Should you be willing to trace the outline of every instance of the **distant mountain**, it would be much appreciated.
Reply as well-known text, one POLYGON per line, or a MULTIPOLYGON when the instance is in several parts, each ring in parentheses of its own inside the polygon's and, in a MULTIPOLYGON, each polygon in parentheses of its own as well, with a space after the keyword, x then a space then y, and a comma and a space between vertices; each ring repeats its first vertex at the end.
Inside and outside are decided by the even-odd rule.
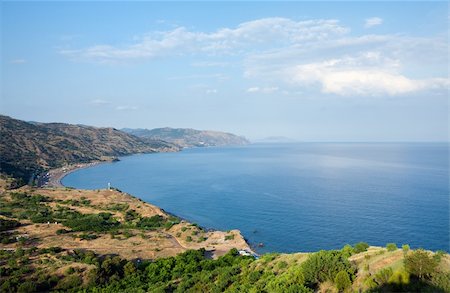
POLYGON ((5 173, 27 182, 32 176, 49 168, 59 167, 66 164, 88 162, 96 160, 107 160, 117 156, 139 153, 145 153, 171 151, 176 151, 180 148, 168 142, 157 139, 143 139, 113 128, 98 128, 94 127, 59 123, 30 123, 0 115, 0 173, 5 173))
POLYGON ((248 144, 249 142, 245 137, 239 136, 229 133, 214 131, 204 131, 192 129, 178 128, 167 128, 145 129, 134 129, 124 128, 123 131, 141 138, 161 139, 161 140, 173 143, 182 147, 196 147, 215 146, 238 145, 248 144))

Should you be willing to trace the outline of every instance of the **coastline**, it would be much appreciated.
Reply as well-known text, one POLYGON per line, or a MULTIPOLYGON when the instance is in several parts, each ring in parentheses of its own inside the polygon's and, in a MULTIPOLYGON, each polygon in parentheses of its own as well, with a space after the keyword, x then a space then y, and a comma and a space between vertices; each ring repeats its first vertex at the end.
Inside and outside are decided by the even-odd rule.
POLYGON ((102 163, 113 162, 112 161, 96 161, 88 163, 81 163, 69 165, 62 167, 49 170, 44 176, 46 177, 44 183, 39 185, 39 187, 56 188, 63 188, 67 187, 62 184, 63 178, 68 175, 76 171, 98 165, 102 163))
MULTIPOLYGON (((218 230, 213 228, 207 228, 201 226, 197 226, 208 234, 218 242, 208 244, 204 243, 193 244, 176 238, 175 235, 169 235, 176 240, 178 246, 184 249, 197 249, 204 248, 211 253, 211 258, 216 258, 228 252, 232 247, 236 248, 245 255, 252 255, 256 257, 259 255, 242 234, 240 230, 234 229, 227 231, 218 230), (235 234, 236 238, 231 246, 222 243, 223 241, 229 233, 235 234)), ((63 188, 67 190, 68 187, 62 184, 62 179, 69 174, 79 170, 96 166, 100 164, 113 162, 115 160, 110 160, 106 161, 96 161, 88 163, 83 163, 73 164, 62 167, 49 170, 45 175, 44 184, 38 187, 43 189, 52 190, 63 188)), ((144 201, 139 198, 125 192, 117 191, 128 197, 137 200, 155 208, 165 215, 177 217, 184 223, 188 225, 192 225, 190 221, 187 219, 182 218, 148 202, 144 201)), ((72 191, 79 192, 85 191, 74 187, 72 191)), ((106 189, 103 191, 116 192, 116 191, 106 189)))

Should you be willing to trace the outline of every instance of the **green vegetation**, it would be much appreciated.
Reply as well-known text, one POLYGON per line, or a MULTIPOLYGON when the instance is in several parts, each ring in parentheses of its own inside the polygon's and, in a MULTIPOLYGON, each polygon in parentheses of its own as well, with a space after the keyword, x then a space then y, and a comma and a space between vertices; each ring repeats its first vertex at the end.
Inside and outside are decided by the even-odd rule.
POLYGON ((438 264, 437 260, 432 257, 428 252, 421 249, 412 252, 406 256, 404 261, 406 270, 410 273, 422 279, 430 278, 438 264))
POLYGON ((369 244, 368 244, 364 242, 360 242, 354 245, 354 249, 355 253, 359 253, 362 252, 367 251, 368 247, 369 249, 369 244))
POLYGON ((230 234, 225 236, 225 240, 233 240, 234 238, 234 234, 230 234))
POLYGON ((17 227, 20 226, 20 222, 16 221, 17 220, 12 220, 0 218, 0 232, 6 231, 17 227))
MULTIPOLYGON (((303 261, 286 261, 282 254, 267 254, 257 261, 252 257, 240 256, 236 248, 216 260, 206 259, 204 249, 188 251, 177 256, 150 261, 132 262, 116 256, 102 256, 86 250, 65 251, 55 247, 47 249, 18 249, 14 251, 0 251, 0 292, 69 291, 98 292, 278 292, 315 292, 323 282, 330 282, 339 292, 350 292, 357 274, 357 267, 353 266, 345 256, 345 250, 321 251, 305 256, 303 261), (63 276, 52 275, 32 263, 39 255, 54 267, 57 263, 76 264, 65 267, 63 276), (54 258, 47 258, 50 253, 54 258)), ((370 292, 449 292, 449 275, 438 270, 436 265, 426 265, 426 272, 418 269, 421 265, 435 261, 432 256, 419 250, 411 252, 407 270, 394 270, 389 267, 378 270, 375 275, 369 277, 364 283, 370 292)))
POLYGON ((350 287, 351 285, 351 281, 347 272, 345 271, 341 271, 337 273, 335 278, 334 281, 335 284, 337 289, 340 291, 344 291, 350 287))
POLYGON ((303 263, 302 268, 306 283, 313 287, 317 286, 321 283, 327 281, 331 281, 335 280, 336 276, 339 272, 343 271, 347 273, 354 278, 356 270, 356 268, 351 265, 347 258, 342 251, 335 250, 329 251, 322 250, 318 252, 313 254, 303 263))
POLYGON ((394 251, 398 249, 397 245, 394 243, 387 243, 386 245, 386 249, 389 251, 394 251))

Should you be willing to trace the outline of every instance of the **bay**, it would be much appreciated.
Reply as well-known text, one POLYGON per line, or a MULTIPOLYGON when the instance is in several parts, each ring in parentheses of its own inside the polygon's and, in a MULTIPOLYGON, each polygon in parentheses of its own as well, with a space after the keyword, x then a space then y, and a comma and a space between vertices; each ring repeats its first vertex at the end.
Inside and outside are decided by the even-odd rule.
POLYGON ((255 144, 239 147, 192 148, 176 153, 145 154, 122 157, 119 162, 103 164, 71 173, 62 180, 63 185, 84 189, 106 188, 108 183, 117 188, 158 206, 169 212, 208 228, 224 230, 239 229, 258 252, 293 252, 340 248, 347 243, 353 244, 360 241, 382 246, 389 242, 434 250, 449 250, 449 168, 448 143, 290 143, 286 144, 255 144), (264 247, 255 247, 261 243, 264 247))

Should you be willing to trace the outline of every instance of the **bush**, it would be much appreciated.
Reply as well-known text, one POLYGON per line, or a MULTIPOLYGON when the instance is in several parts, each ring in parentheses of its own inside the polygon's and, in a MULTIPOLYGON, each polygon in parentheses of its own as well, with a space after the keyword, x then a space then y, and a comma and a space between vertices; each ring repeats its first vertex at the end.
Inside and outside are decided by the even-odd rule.
POLYGON ((225 240, 233 240, 235 236, 233 235, 235 234, 230 234, 225 236, 225 240))
POLYGON ((411 274, 416 276, 421 279, 429 278, 435 271, 438 263, 430 254, 430 253, 422 249, 417 250, 412 252, 405 257, 404 264, 407 271, 411 274))
POLYGON ((76 217, 72 219, 66 220, 63 224, 68 227, 69 227, 74 231, 82 231, 103 232, 108 231, 119 226, 121 224, 116 220, 114 219, 110 213, 100 213, 98 214, 80 214, 76 217))
POLYGON ((445 292, 450 292, 450 272, 437 272, 432 275, 431 283, 435 286, 441 289, 445 292))
POLYGON ((155 229, 163 226, 165 222, 165 220, 162 216, 158 215, 154 215, 156 216, 149 217, 145 217, 141 218, 137 224, 137 227, 148 230, 153 230, 155 229))
POLYGON ((17 291, 19 293, 24 293, 35 292, 36 290, 36 286, 33 282, 29 281, 25 281, 18 286, 17 291))
POLYGON ((341 271, 346 271, 349 275, 353 277, 355 270, 351 266, 346 256, 340 251, 326 251, 322 250, 309 256, 307 260, 301 265, 305 278, 306 282, 312 285, 316 285, 325 281, 334 281, 337 274, 341 271))
POLYGON ((397 245, 394 243, 387 243, 386 245, 386 249, 389 251, 394 251, 398 249, 397 245))
POLYGON ((402 246, 402 250, 405 256, 407 254, 410 249, 410 246, 407 244, 403 244, 402 246))
POLYGON ((337 273, 334 279, 334 281, 336 288, 340 291, 344 291, 351 286, 351 281, 347 272, 345 271, 341 271, 337 273))
POLYGON ((392 268, 388 267, 389 268, 384 268, 379 271, 375 274, 374 278, 377 284, 380 285, 386 284, 390 281, 389 280, 393 274, 393 272, 392 268))
POLYGON ((20 222, 19 222, 15 220, 11 220, 0 218, 0 231, 5 231, 10 230, 16 227, 20 226, 20 222))
POLYGON ((364 242, 360 242, 354 245, 354 249, 355 253, 365 252, 369 248, 369 244, 368 244, 364 242))
POLYGON ((405 285, 409 284, 410 280, 410 278, 409 273, 403 270, 397 270, 399 271, 395 271, 390 278, 389 277, 388 283, 398 285, 405 285))
POLYGON ((82 284, 82 280, 80 276, 72 274, 74 275, 71 275, 67 276, 60 280, 55 288, 58 289, 63 290, 67 290, 72 288, 76 288, 82 284))
POLYGON ((350 257, 355 251, 353 247, 351 245, 347 244, 341 249, 341 251, 345 256, 350 257))

